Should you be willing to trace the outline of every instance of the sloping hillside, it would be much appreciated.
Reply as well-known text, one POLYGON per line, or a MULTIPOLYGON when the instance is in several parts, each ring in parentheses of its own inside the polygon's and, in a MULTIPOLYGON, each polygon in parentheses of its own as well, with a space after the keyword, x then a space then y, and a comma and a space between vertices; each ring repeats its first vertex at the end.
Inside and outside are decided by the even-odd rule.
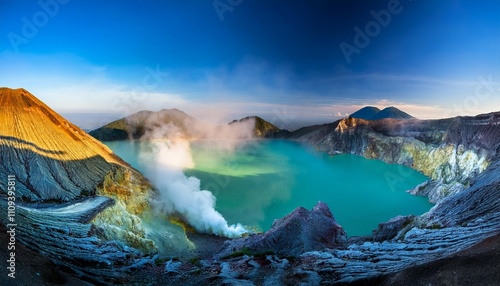
POLYGON ((370 106, 366 106, 351 114, 350 116, 354 118, 356 118, 368 120, 370 119, 382 110, 378 109, 380 108, 370 106))
POLYGON ((185 113, 177 109, 164 109, 157 112, 149 111, 141 111, 107 124, 90 132, 90 135, 102 141, 108 141, 134 139, 139 139, 149 132, 161 126, 170 124, 177 127, 179 129, 171 131, 181 133, 185 136, 194 136, 192 135, 189 127, 197 123, 197 120, 185 113))
POLYGON ((414 117, 403 111, 397 108, 391 106, 381 110, 375 107, 368 106, 363 108, 351 114, 350 117, 360 119, 369 120, 392 119, 398 119, 400 120, 405 119, 414 119, 414 117))
POLYGON ((216 124, 199 120, 177 109, 164 109, 157 112, 149 111, 141 111, 112 122, 90 132, 89 134, 101 141, 128 140, 146 138, 171 138, 194 139, 248 139, 252 137, 262 138, 271 136, 281 130, 272 124, 257 116, 251 116, 230 122, 229 124, 216 124))
POLYGON ((229 123, 230 124, 234 124, 238 122, 242 123, 247 122, 251 120, 254 120, 255 124, 254 131, 254 135, 257 137, 261 138, 268 137, 272 137, 272 135, 280 131, 280 129, 274 125, 265 120, 260 117, 256 116, 249 116, 239 120, 235 120, 229 123))
POLYGON ((17 179, 17 191, 20 198, 29 201, 61 200, 66 201, 80 196, 94 194, 98 183, 102 181, 106 173, 111 170, 113 165, 123 166, 128 168, 129 166, 104 145, 76 126, 67 121, 34 96, 24 89, 16 89, 0 88, 0 159, 0 174, 3 178, 9 175, 15 175, 17 179))
POLYGON ((387 107, 376 114, 370 118, 370 120, 387 119, 413 119, 414 117, 403 111, 394 107, 387 107))

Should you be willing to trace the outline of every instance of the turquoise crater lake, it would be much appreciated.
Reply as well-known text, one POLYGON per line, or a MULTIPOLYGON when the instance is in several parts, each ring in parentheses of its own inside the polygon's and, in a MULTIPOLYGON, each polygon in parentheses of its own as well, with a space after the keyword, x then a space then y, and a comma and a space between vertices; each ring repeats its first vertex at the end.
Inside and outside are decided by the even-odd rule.
MULTIPOLYGON (((427 177, 412 169, 405 166, 388 164, 378 160, 369 160, 359 156, 348 154, 342 154, 333 156, 317 151, 310 146, 291 141, 281 140, 259 140, 240 145, 230 152, 215 141, 193 141, 190 146, 196 167, 183 171, 188 176, 195 176, 201 180, 201 188, 211 191, 217 198, 216 208, 230 224, 239 223, 265 230, 270 228, 274 219, 281 218, 299 206, 311 209, 319 200, 327 203, 338 223, 342 225, 349 236, 370 235, 379 223, 398 215, 423 214, 432 207, 425 197, 410 196, 406 191, 425 181, 427 177)), ((141 141, 115 141, 106 143, 114 152, 140 171, 144 168, 138 159, 141 141)))

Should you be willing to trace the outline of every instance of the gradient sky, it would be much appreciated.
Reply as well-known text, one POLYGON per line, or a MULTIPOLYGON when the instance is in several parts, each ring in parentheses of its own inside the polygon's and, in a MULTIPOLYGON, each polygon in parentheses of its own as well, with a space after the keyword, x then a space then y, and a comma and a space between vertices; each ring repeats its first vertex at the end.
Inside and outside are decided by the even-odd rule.
POLYGON ((249 115, 259 115, 283 127, 293 128, 298 124, 330 122, 367 105, 380 107, 395 106, 419 118, 436 118, 459 115, 471 115, 500 110, 500 1, 419 1, 415 0, 353 1, 234 0, 198 1, 175 0, 169 1, 117 1, 49 0, 34 1, 0 0, 0 86, 25 88, 56 110, 84 128, 95 128, 109 121, 143 109, 179 108, 198 118, 224 121, 249 115), (365 31, 368 23, 369 42, 355 44, 354 40, 359 30, 365 31), (374 24, 374 13, 391 14, 382 24, 374 24), (349 45, 358 50, 346 59, 340 45, 349 45))

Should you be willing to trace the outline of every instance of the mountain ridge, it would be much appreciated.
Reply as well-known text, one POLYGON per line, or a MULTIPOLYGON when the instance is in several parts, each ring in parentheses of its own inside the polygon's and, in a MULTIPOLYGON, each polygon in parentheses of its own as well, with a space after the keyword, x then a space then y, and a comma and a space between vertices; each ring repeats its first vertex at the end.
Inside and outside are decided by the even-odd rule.
POLYGON ((251 120, 255 120, 254 132, 256 136, 260 138, 269 137, 276 133, 280 132, 282 130, 281 129, 269 122, 258 116, 249 116, 236 120, 231 121, 228 125, 234 124, 238 122, 243 122, 251 120))
MULTIPOLYGON (((142 224, 140 215, 147 210, 152 189, 147 180, 103 149, 100 143, 86 135, 22 90, 0 90, 0 116, 10 116, 9 125, 0 125, 1 173, 3 177, 14 171, 19 183, 31 182, 28 191, 49 179, 58 184, 79 184, 80 180, 89 180, 95 194, 81 194, 84 198, 66 203, 47 201, 43 204, 31 203, 18 208, 16 238, 21 243, 51 258, 58 264, 73 270, 77 275, 97 284, 119 283, 125 281, 137 284, 217 284, 248 284, 265 280, 277 285, 324 282, 349 283, 361 278, 369 279, 367 285, 378 281, 377 275, 391 275, 415 265, 438 260, 478 244, 485 238, 498 236, 500 228, 500 180, 500 112, 435 120, 366 120, 349 117, 327 124, 305 127, 297 131, 279 133, 289 139, 307 143, 328 154, 349 153, 409 166, 429 176, 431 180, 413 189, 412 193, 426 196, 437 204, 427 213, 418 217, 397 217, 381 224, 372 236, 345 239, 341 227, 336 225, 333 214, 326 205, 320 203, 311 211, 299 207, 288 216, 276 222, 268 232, 232 240, 213 240, 212 255, 197 262, 173 259, 167 262, 157 259, 158 248, 142 224), (2 95, 8 93, 23 93, 17 98, 2 95), (71 151, 66 148, 75 146, 88 150, 71 151), (95 174, 93 181, 80 176, 95 174), (118 163, 106 161, 99 152, 118 163), (310 221, 320 216, 322 223, 310 221), (327 241, 335 236, 341 247, 334 241, 327 241), (57 140, 67 140, 59 146, 57 140), (61 182, 66 176, 69 181, 61 182), (76 172, 68 173, 74 167, 76 172)), ((6 186, 4 180, 0 180, 0 211, 7 213, 6 186)), ((159 233, 162 242, 173 236, 176 242, 182 237, 173 235, 170 228, 168 233, 159 233)), ((404 173, 390 174, 396 180, 405 179, 404 173)), ((202 243, 214 238, 196 234, 202 243)), ((6 216, 1 216, 0 221, 6 226, 6 216)), ((162 226, 169 218, 163 217, 162 226)))
POLYGON ((155 129, 161 126, 171 125, 170 131, 160 135, 165 138, 169 136, 176 137, 180 137, 184 139, 199 139, 208 137, 207 130, 211 130, 215 133, 222 130, 227 126, 238 128, 237 124, 245 124, 253 120, 253 135, 258 138, 269 137, 281 131, 279 128, 258 116, 249 116, 229 122, 227 125, 217 125, 203 122, 176 108, 170 109, 163 109, 157 112, 153 111, 145 110, 132 114, 106 124, 89 132, 90 135, 101 141, 128 140, 132 140, 144 138, 152 135, 155 129))
POLYGON ((350 117, 363 119, 368 120, 372 117, 374 116, 381 111, 379 108, 371 106, 366 106, 358 110, 351 114, 350 113, 350 117))
POLYGON ((190 124, 194 124, 197 120, 186 113, 176 108, 164 109, 156 112, 148 110, 143 110, 113 121, 89 132, 90 135, 101 141, 128 140, 139 139, 156 127, 162 124, 167 124, 172 123, 180 128, 180 130, 188 136, 193 135, 188 132, 190 124))
POLYGON ((393 106, 387 107, 381 110, 376 107, 371 106, 367 106, 358 110, 350 115, 350 117, 367 120, 393 119, 414 119, 416 118, 403 111, 393 106))

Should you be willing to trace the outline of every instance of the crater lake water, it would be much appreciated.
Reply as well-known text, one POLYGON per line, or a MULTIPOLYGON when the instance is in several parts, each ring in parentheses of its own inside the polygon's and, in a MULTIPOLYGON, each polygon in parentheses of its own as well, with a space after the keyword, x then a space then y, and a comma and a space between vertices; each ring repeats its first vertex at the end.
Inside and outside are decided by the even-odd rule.
MULTIPOLYGON (((338 223, 342 225, 349 236, 368 235, 382 222, 398 215, 421 215, 432 207, 427 198, 410 195, 406 191, 425 181, 427 177, 407 166, 388 164, 378 160, 369 160, 357 155, 341 154, 332 156, 316 150, 310 146, 291 141, 281 140, 259 140, 243 144, 230 151, 226 148, 220 148, 220 142, 212 141, 191 141, 191 152, 196 166, 183 172, 188 176, 194 176, 200 179, 202 189, 211 191, 217 199, 216 208, 230 224, 241 223, 264 231, 270 228, 274 220, 281 218, 300 206, 310 209, 319 201, 327 203, 338 223)), ((115 141, 106 143, 116 154, 141 172, 145 164, 138 159, 141 141, 115 141)))

